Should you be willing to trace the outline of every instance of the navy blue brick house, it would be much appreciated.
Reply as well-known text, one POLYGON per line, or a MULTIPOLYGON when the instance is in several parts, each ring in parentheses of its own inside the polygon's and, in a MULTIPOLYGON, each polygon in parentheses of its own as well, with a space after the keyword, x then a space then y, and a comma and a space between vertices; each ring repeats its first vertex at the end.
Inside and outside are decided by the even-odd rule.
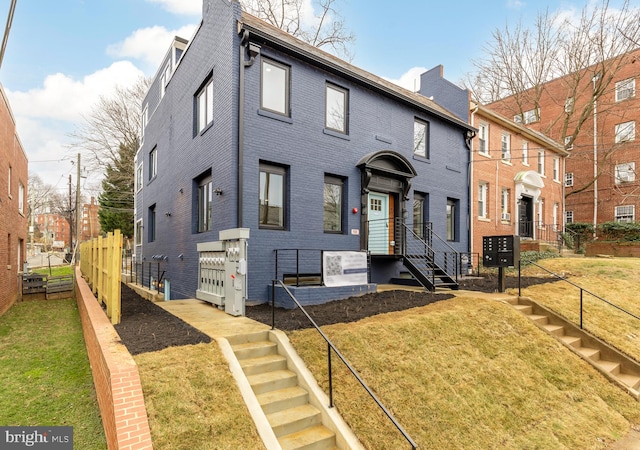
MULTIPOLYGON (((203 20, 190 42, 177 38, 160 68, 143 103, 143 142, 137 155, 136 232, 136 260, 151 261, 154 255, 163 255, 164 277, 171 282, 171 298, 193 298, 198 288, 198 243, 217 241, 220 230, 243 228, 250 230, 247 261, 248 301, 268 301, 272 278, 286 275, 275 271, 277 249, 281 259, 291 258, 284 249, 302 249, 303 261, 316 250, 369 251, 370 283, 387 283, 404 271, 401 226, 424 237, 424 223, 458 252, 468 252, 468 143, 474 128, 426 97, 409 91, 306 44, 242 11, 238 1, 203 0, 203 20)), ((318 266, 298 272, 319 272, 318 266)))

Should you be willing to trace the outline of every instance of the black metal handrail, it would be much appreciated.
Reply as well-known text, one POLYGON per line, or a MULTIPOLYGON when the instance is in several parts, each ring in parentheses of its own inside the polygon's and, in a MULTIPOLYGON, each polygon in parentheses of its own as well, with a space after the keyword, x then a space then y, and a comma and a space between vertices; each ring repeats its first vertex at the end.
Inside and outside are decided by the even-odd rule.
POLYGON ((277 282, 280 285, 291 299, 300 309, 310 322, 320 334, 327 344, 328 375, 329 379, 329 407, 333 409, 333 386, 331 356, 331 349, 336 354, 378 406, 391 421, 411 446, 413 450, 417 449, 417 445, 373 392, 365 383, 357 372, 352 367, 345 358, 315 322, 281 280, 272 280, 272 290, 271 294, 272 300, 272 330, 275 329, 275 287, 277 282))
MULTIPOLYGON (((572 285, 580 290, 580 316, 579 325, 580 329, 583 329, 583 295, 585 292, 599 300, 640 321, 640 317, 609 301, 586 289, 570 281, 564 277, 553 272, 533 262, 529 262, 529 264, 533 265, 545 271, 562 281, 564 281, 572 285)), ((521 296, 521 262, 518 263, 518 295, 521 296)))

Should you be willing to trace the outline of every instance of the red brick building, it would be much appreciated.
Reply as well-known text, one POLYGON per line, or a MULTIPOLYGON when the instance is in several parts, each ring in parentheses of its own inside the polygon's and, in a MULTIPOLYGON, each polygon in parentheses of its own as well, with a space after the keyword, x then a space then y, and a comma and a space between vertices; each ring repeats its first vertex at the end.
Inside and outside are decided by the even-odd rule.
POLYGON ((636 221, 636 213, 640 205, 640 179, 635 175, 640 163, 640 146, 636 137, 636 125, 640 118, 640 101, 636 94, 636 80, 640 75, 640 49, 544 84, 538 94, 533 90, 526 92, 517 99, 514 95, 488 106, 507 117, 515 118, 555 140, 564 144, 569 153, 566 163, 565 183, 566 187, 565 210, 566 222, 602 223, 611 221, 630 222, 636 221))
POLYGON ((80 242, 83 242, 98 237, 100 233, 101 229, 98 215, 98 211, 100 207, 95 201, 95 197, 91 197, 91 203, 83 205, 80 242))
POLYGON ((4 89, 0 85, 0 315, 7 311, 20 295, 20 287, 19 278, 23 269, 23 264, 26 259, 26 243, 28 231, 28 203, 27 199, 28 173, 28 160, 16 131, 15 121, 7 98, 4 89))
POLYGON ((472 142, 470 167, 471 235, 471 252, 482 254, 482 237, 496 235, 519 235, 522 242, 557 242, 558 234, 563 228, 563 180, 565 159, 567 154, 563 146, 541 134, 496 113, 487 107, 471 103, 470 123, 479 130, 472 142))
POLYGON ((41 242, 46 250, 61 250, 66 248, 70 248, 70 244, 72 238, 68 219, 61 215, 50 213, 36 215, 36 222, 38 229, 42 237, 41 242))

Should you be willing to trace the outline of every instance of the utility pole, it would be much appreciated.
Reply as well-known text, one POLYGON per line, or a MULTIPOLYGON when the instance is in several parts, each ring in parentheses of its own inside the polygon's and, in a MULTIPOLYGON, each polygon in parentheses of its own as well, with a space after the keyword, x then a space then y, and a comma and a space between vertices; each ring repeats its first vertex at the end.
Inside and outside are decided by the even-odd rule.
POLYGON ((69 253, 72 253, 74 248, 73 241, 74 230, 73 227, 73 221, 72 198, 72 181, 71 174, 69 174, 69 179, 68 188, 69 192, 68 205, 68 212, 69 234, 69 253))
POLYGON ((76 199, 76 243, 74 251, 74 259, 77 265, 78 261, 78 252, 81 234, 80 232, 81 228, 81 219, 80 196, 80 180, 81 170, 80 166, 81 162, 81 156, 79 152, 77 155, 77 176, 76 199))

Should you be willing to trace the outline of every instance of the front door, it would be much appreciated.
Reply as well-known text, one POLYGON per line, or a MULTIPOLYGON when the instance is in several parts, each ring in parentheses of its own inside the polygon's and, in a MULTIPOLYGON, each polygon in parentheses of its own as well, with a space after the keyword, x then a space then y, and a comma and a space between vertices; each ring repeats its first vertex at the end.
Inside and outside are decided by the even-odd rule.
POLYGON ((373 254, 390 254, 390 233, 392 236, 392 229, 393 225, 389 218, 389 195, 384 193, 370 192, 368 195, 368 249, 373 254))
POLYGON ((533 199, 530 197, 523 196, 519 203, 519 237, 533 237, 533 199))

